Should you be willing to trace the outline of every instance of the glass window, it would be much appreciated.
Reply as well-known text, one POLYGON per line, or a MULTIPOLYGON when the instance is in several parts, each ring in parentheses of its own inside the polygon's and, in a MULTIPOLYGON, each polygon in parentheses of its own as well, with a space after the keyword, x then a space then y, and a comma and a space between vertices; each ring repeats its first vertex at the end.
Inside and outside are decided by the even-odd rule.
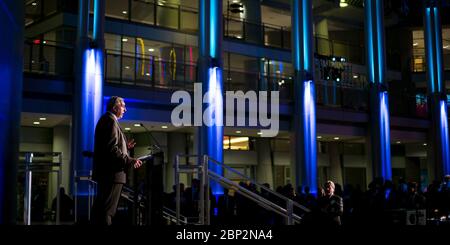
POLYGON ((44 16, 47 16, 56 12, 57 10, 57 0, 46 0, 44 1, 43 10, 44 16))
POLYGON ((178 17, 179 11, 179 7, 176 5, 172 5, 160 3, 158 3, 157 6, 157 25, 160 26, 168 28, 177 29, 178 29, 179 25, 179 15, 178 17))
POLYGON ((128 56, 133 56, 135 55, 136 47, 136 41, 135 37, 122 36, 122 51, 123 55, 128 56))
POLYGON ((273 143, 274 149, 272 150, 279 152, 289 152, 291 150, 291 146, 290 141, 289 139, 283 139, 279 138, 277 139, 273 139, 273 143))
POLYGON ((240 137, 228 136, 224 136, 223 146, 225 150, 249 150, 249 137, 240 137))
POLYGON ((41 14, 42 2, 41 0, 37 0, 26 4, 25 9, 25 25, 28 25, 41 18, 41 14))
POLYGON ((154 25, 154 19, 155 15, 154 10, 155 10, 155 6, 152 0, 134 0, 132 1, 132 5, 131 20, 133 21, 154 25))
POLYGON ((198 14, 194 11, 189 9, 183 8, 181 11, 181 20, 180 24, 181 30, 188 32, 193 32, 191 33, 198 31, 198 14))
POLYGON ((105 33, 105 48, 108 52, 109 53, 120 53, 122 44, 121 45, 122 39, 120 35, 117 35, 105 33))
POLYGON ((126 0, 107 0, 106 3, 106 11, 105 16, 121 19, 128 19, 129 12, 128 5, 128 1, 126 0))

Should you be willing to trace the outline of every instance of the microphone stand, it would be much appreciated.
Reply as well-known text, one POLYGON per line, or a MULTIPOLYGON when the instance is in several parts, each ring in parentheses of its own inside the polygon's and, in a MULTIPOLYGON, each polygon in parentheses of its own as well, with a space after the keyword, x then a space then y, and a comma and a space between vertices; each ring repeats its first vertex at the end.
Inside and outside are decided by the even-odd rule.
POLYGON ((147 134, 149 141, 150 145, 148 149, 152 155, 161 151, 161 147, 159 143, 153 135, 150 130, 149 130, 145 127, 143 123, 140 123, 140 127, 141 125, 145 130, 147 134), (152 139, 155 143, 156 144, 151 144, 152 139))

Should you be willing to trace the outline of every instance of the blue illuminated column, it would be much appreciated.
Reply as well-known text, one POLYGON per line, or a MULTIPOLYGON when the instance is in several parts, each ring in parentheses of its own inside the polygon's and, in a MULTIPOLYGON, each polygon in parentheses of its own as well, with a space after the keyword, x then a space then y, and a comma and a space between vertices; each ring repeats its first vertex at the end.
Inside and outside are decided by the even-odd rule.
POLYGON ((439 180, 445 175, 450 173, 449 144, 448 126, 447 105, 447 101, 445 83, 443 76, 442 41, 442 29, 440 21, 440 1, 425 1, 424 16, 424 32, 426 55, 428 90, 428 100, 432 123, 431 123, 428 148, 428 175, 430 180, 439 180))
MULTIPOLYGON (((104 0, 94 0, 93 39, 89 39, 89 0, 79 0, 79 7, 78 25, 77 36, 77 45, 75 57, 75 77, 74 108, 72 116, 73 127, 72 140, 72 165, 78 176, 85 176, 89 175, 92 168, 92 158, 83 157, 82 152, 87 151, 93 152, 94 146, 94 133, 96 124, 102 113, 102 99, 103 77, 104 65, 103 61, 104 37, 104 24, 105 4, 104 0)), ((78 202, 78 213, 81 220, 87 218, 87 207, 88 205, 86 197, 88 192, 88 187, 86 182, 79 182, 77 186, 78 202)))
POLYGON ((381 177, 385 180, 392 180, 391 158, 390 147, 389 110, 388 91, 386 79, 386 72, 385 49, 383 1, 378 0, 364 0, 365 16, 365 30, 368 74, 370 90, 369 92, 370 102, 370 126, 371 150, 370 154, 372 163, 371 170, 373 178, 381 177))
POLYGON ((294 85, 294 100, 293 123, 294 133, 291 138, 293 149, 292 151, 294 175, 296 182, 296 186, 309 186, 312 193, 317 194, 317 153, 315 103, 314 65, 313 54, 313 37, 312 4, 312 0, 302 0, 304 1, 291 0, 292 16, 292 57, 295 70, 294 85))
POLYGON ((19 142, 20 120, 22 97, 23 58, 24 28, 24 5, 23 1, 11 0, 0 0, 0 29, 4 35, 0 39, 0 76, 1 80, 0 99, 0 224, 16 224, 17 202, 16 190, 17 182, 17 166, 19 158, 19 142))
MULTIPOLYGON (((199 142, 198 150, 200 155, 206 155, 220 162, 223 162, 223 86, 222 71, 223 67, 222 60, 222 38, 223 34, 222 17, 222 0, 201 0, 199 4, 199 57, 198 64, 199 68, 198 77, 199 82, 202 82, 203 95, 208 94, 205 98, 207 103, 203 103, 204 114, 203 118, 209 119, 212 124, 208 125, 203 122, 201 127, 197 132, 197 139, 199 142)), ((215 182, 211 182, 210 185, 214 195, 218 195, 223 194, 223 188, 215 182)), ((209 169, 219 174, 222 174, 222 168, 210 164, 209 169)))

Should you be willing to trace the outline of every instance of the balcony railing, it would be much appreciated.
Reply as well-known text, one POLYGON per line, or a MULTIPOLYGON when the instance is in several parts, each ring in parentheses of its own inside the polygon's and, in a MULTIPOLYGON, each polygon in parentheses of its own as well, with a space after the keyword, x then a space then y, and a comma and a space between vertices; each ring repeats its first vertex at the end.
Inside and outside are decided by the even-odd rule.
POLYGON ((69 77, 73 75, 73 68, 74 50, 72 45, 37 39, 35 40, 27 40, 24 44, 24 72, 34 73, 64 77, 69 77))
MULTIPOLYGON (((198 9, 181 5, 137 0, 108 0, 106 3, 106 16, 110 18, 118 19, 176 30, 182 32, 195 34, 198 33, 198 9)), ((291 49, 291 28, 258 22, 254 22, 244 19, 240 19, 224 16, 223 23, 224 37, 245 42, 274 48, 291 49)), ((315 52, 320 55, 337 56, 344 57, 352 63, 361 64, 365 64, 364 54, 365 54, 363 45, 334 40, 324 37, 315 37, 315 52)), ((45 6, 40 3, 43 0, 38 0, 36 5, 28 4, 27 9, 30 19, 30 24, 56 11, 62 11, 76 13, 76 5, 66 3, 71 1, 55 1, 51 7, 48 2, 45 6), (50 10, 44 11, 42 6, 50 10)))
MULTIPOLYGON (((151 89, 164 90, 181 90, 192 91, 194 83, 197 82, 197 63, 180 63, 165 60, 155 56, 142 56, 132 53, 128 53, 112 50, 105 50, 105 82, 112 84, 122 84, 151 89)), ((367 111, 369 107, 367 82, 363 74, 356 75, 346 68, 332 62, 331 67, 342 69, 338 82, 335 77, 329 78, 330 71, 325 69, 325 65, 330 65, 329 61, 324 61, 316 58, 315 80, 316 84, 316 101, 318 106, 355 111, 367 111)), ((30 40, 25 43, 24 60, 24 72, 68 78, 73 78, 73 46, 67 44, 41 40, 30 40)), ((225 68, 223 72, 224 91, 280 91, 280 101, 289 102, 293 100, 293 74, 284 72, 250 72, 242 69, 230 68, 225 68)), ((395 94, 394 90, 390 95, 391 114, 396 116, 415 117, 427 117, 426 95, 395 94)), ((271 65, 272 61, 266 59, 267 65, 271 65)))

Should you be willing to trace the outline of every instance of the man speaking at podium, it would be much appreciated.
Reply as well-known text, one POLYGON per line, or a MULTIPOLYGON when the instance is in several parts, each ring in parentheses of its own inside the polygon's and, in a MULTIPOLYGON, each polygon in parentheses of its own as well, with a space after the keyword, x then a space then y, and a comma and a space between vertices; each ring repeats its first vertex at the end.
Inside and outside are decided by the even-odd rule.
POLYGON ((142 165, 142 161, 129 156, 129 150, 136 146, 134 140, 127 141, 120 127, 118 120, 121 119, 126 111, 125 103, 122 97, 112 96, 107 103, 107 111, 99 120, 96 126, 95 133, 94 158, 93 161, 93 180, 97 181, 97 194, 93 206, 92 220, 94 224, 107 225, 111 225, 114 216, 116 212, 123 185, 126 183, 126 170, 130 167, 138 168, 142 165))

